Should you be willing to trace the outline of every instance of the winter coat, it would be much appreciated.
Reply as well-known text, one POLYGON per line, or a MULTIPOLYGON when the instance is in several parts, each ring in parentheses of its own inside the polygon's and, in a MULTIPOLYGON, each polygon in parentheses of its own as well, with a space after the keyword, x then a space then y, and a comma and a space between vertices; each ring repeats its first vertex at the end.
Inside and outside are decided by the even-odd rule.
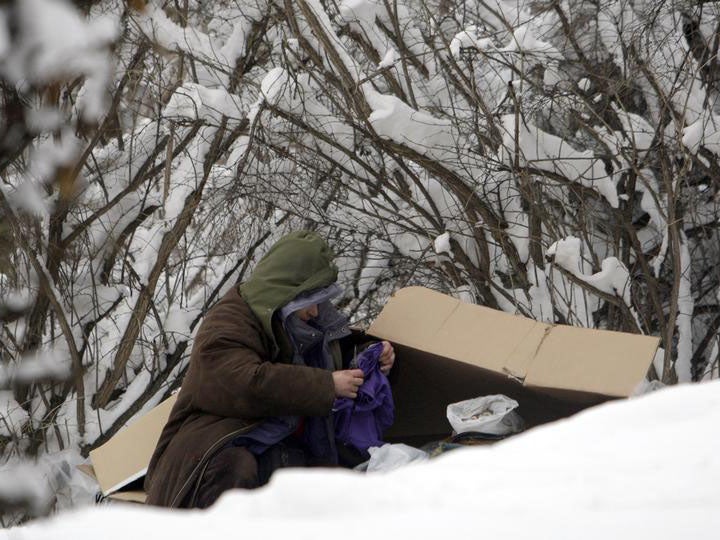
POLYGON ((195 338, 188 370, 177 399, 151 460, 145 482, 148 504, 178 507, 188 502, 211 456, 230 441, 257 426, 266 417, 291 415, 304 416, 325 416, 330 414, 335 396, 332 374, 329 370, 292 364, 292 349, 277 326, 276 311, 300 294, 329 285, 337 278, 337 270, 332 261, 332 254, 326 244, 314 233, 302 231, 288 235, 275 244, 259 263, 249 281, 229 291, 206 315, 195 338))

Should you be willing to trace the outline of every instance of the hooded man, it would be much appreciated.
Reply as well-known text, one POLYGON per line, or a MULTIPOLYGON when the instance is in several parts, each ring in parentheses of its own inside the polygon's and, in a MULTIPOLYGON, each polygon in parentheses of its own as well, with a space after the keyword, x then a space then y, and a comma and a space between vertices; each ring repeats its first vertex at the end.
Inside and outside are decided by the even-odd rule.
MULTIPOLYGON (((364 378, 360 369, 347 369, 353 350, 347 319, 336 310, 330 301, 342 291, 336 284, 337 272, 332 252, 322 238, 313 232, 300 231, 286 235, 272 247, 257 265, 250 279, 238 287, 232 288, 206 315, 195 338, 187 374, 149 465, 145 483, 149 504, 173 507, 208 507, 225 491, 234 488, 254 488, 266 483, 275 469, 288 466, 337 465, 338 459, 331 414, 335 398, 355 398, 364 378)), ((388 373, 394 361, 394 353, 389 343, 384 342, 380 362, 382 373, 388 373)))

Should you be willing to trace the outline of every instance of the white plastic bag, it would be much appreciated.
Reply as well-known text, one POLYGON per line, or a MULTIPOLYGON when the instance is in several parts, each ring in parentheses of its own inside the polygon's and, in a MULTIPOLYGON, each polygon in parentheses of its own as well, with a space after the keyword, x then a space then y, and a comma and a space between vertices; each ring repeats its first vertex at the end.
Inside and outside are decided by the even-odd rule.
POLYGON ((447 408, 447 417, 456 433, 475 432, 493 435, 507 435, 519 432, 524 429, 524 422, 515 409, 519 406, 515 400, 503 395, 489 395, 451 404, 447 408))
POLYGON ((396 469, 413 462, 427 460, 429 457, 427 453, 423 451, 405 444, 400 443, 398 444, 385 444, 381 447, 373 447, 369 448, 370 460, 356 467, 356 470, 371 472, 384 472, 396 469))

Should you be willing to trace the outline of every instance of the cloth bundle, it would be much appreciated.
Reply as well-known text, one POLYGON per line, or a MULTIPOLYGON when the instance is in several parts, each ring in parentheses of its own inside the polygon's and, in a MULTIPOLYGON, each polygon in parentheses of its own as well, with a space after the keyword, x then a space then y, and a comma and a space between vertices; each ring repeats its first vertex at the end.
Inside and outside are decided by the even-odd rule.
POLYGON ((394 405, 390 385, 387 378, 380 370, 379 360, 383 347, 383 343, 375 343, 357 356, 357 367, 364 372, 364 381, 358 390, 358 394, 355 399, 345 398, 336 399, 333 407, 335 427, 335 436, 337 440, 364 452, 370 447, 383 445, 381 437, 384 430, 391 426, 394 420, 394 405))

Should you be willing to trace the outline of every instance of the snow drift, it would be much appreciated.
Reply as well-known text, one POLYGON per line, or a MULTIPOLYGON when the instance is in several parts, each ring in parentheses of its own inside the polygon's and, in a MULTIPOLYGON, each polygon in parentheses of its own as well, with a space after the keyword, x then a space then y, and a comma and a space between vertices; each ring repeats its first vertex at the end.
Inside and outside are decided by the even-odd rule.
POLYGON ((347 471, 292 470, 278 473, 268 487, 252 492, 230 492, 208 511, 174 511, 117 505, 87 509, 4 532, 0 537, 11 540, 71 538, 75 540, 148 537, 178 540, 238 535, 253 538, 327 538, 339 535, 348 540, 366 538, 371 530, 375 538, 483 537, 488 538, 716 538, 720 520, 716 505, 720 502, 720 437, 708 428, 720 422, 720 382, 675 387, 629 401, 609 403, 563 421, 537 428, 491 447, 462 449, 433 460, 384 474, 363 475, 347 471))

